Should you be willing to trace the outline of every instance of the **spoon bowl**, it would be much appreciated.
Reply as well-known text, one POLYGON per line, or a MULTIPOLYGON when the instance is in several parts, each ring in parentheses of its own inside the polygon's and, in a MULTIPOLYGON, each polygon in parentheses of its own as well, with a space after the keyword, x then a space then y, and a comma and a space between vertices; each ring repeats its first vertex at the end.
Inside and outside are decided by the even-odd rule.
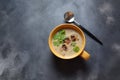
POLYGON ((75 19, 74 14, 73 12, 69 11, 65 13, 64 16, 65 22, 70 23, 74 22, 75 19))

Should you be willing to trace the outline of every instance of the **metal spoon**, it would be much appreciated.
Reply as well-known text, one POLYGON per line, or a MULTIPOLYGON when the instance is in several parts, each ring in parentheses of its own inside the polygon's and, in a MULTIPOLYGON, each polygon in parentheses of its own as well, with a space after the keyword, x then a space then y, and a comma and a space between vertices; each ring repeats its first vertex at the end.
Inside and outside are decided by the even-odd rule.
POLYGON ((102 45, 104 44, 96 37, 86 29, 83 27, 75 20, 74 13, 70 11, 69 11, 64 14, 64 18, 66 23, 73 23, 78 26, 88 35, 97 42, 102 45))

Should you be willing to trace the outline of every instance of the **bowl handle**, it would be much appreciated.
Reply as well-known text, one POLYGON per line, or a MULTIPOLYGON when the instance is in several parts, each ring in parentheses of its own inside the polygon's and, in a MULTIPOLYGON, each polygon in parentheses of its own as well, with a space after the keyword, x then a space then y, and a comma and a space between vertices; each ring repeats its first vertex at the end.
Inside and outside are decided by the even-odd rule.
POLYGON ((81 54, 80 57, 81 57, 85 60, 87 61, 90 57, 90 54, 84 50, 81 54))

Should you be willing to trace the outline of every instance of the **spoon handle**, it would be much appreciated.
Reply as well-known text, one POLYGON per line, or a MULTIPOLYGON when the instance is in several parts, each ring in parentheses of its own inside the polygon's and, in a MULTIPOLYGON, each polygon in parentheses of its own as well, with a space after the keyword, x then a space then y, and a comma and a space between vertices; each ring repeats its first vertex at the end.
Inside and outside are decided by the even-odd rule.
POLYGON ((94 40, 100 44, 103 45, 103 43, 96 37, 90 32, 78 23, 78 22, 74 20, 74 22, 73 23, 78 26, 88 35, 94 40))

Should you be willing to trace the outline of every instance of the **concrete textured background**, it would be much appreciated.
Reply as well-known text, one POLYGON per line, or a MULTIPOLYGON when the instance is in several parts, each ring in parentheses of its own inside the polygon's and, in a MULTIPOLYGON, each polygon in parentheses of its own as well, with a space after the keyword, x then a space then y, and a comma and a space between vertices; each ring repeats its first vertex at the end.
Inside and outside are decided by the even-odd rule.
POLYGON ((120 5, 120 0, 65 0, 0 0, 0 80, 120 80, 120 24, 120 8, 119 3, 120 5), (86 62, 80 58, 76 58, 72 60, 67 60, 67 61, 59 59, 54 56, 49 49, 48 44, 48 37, 51 30, 56 26, 65 22, 63 16, 66 11, 73 11, 75 14, 76 20, 82 25, 96 36, 103 42, 104 46, 102 46, 97 43, 93 40, 87 35, 86 36, 86 45, 85 50, 87 50, 91 55, 91 56, 90 60, 86 62))

